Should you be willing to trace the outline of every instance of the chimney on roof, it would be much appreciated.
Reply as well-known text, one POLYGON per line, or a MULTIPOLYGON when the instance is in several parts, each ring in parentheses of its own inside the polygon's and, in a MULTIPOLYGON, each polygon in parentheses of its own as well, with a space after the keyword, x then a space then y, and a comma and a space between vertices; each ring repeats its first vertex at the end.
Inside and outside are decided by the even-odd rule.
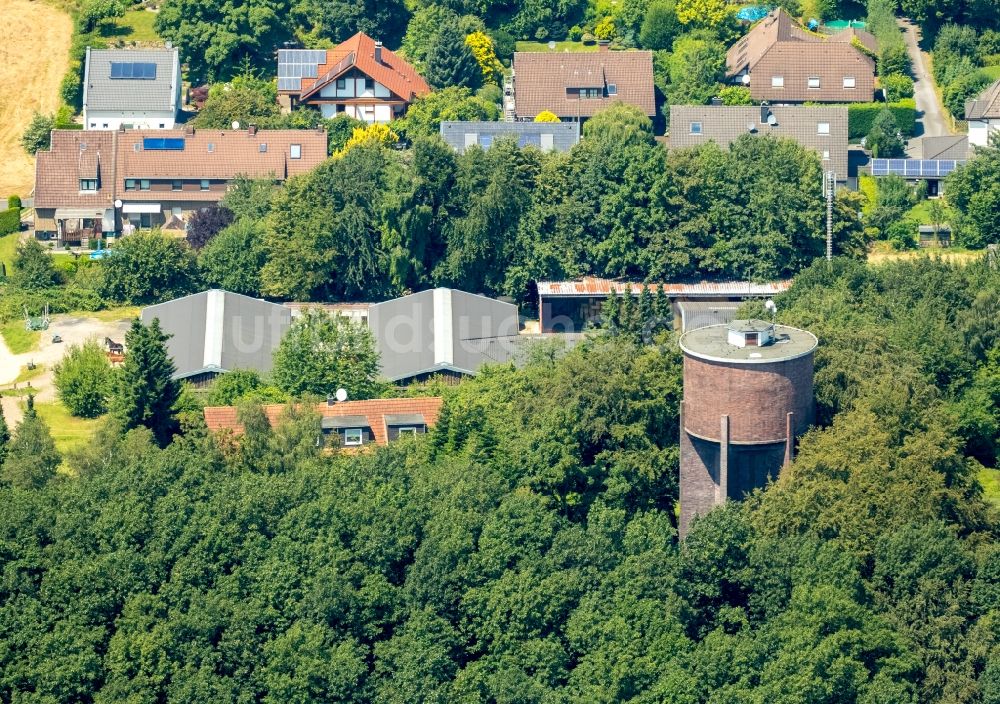
POLYGON ((770 111, 767 101, 763 101, 760 106, 760 124, 767 124, 770 111))
POLYGON ((256 125, 252 123, 248 125, 247 132, 249 136, 255 136, 257 132, 257 127, 256 125))
POLYGON ((713 96, 711 100, 711 105, 714 106, 721 106, 723 103, 721 98, 717 96, 713 96))
POLYGON ((191 125, 185 125, 185 134, 188 136, 193 136, 195 132, 195 128, 191 125))
POLYGON ((606 39, 602 39, 598 41, 598 50, 604 52, 609 51, 610 41, 606 39))
POLYGON ((374 44, 374 58, 377 63, 382 64, 382 41, 376 40, 374 44))

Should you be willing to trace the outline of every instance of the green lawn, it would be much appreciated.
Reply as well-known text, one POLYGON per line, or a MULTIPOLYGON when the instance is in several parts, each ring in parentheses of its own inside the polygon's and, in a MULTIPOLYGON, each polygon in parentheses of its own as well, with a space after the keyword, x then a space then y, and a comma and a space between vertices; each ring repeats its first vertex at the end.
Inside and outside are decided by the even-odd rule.
POLYGON ((581 42, 565 41, 555 42, 555 47, 552 51, 548 47, 548 42, 517 41, 516 44, 516 51, 521 52, 547 52, 551 51, 558 52, 584 52, 597 51, 598 47, 596 42, 590 45, 585 45, 581 42))
POLYGON ((156 17, 156 13, 143 10, 127 11, 124 16, 116 19, 114 24, 105 25, 101 30, 101 37, 120 39, 126 41, 147 44, 163 42, 154 29, 153 25, 156 17))
POLYGON ((24 320, 13 320, 0 326, 0 331, 8 347, 13 354, 20 354, 32 351, 37 348, 41 335, 41 331, 26 331, 24 320))
POLYGON ((995 65, 993 66, 987 66, 980 69, 983 73, 987 74, 991 79, 995 80, 1000 77, 1000 65, 995 65))
POLYGON ((1000 470, 996 469, 983 468, 979 473, 978 478, 984 489, 984 499, 1000 507, 1000 470))
POLYGON ((103 418, 89 419, 73 417, 59 401, 52 403, 36 403, 35 408, 39 416, 48 426, 58 451, 62 454, 85 446, 91 441, 103 418))
POLYGON ((19 236, 19 233, 11 233, 11 234, 0 237, 0 260, 5 266, 8 274, 12 271, 12 264, 19 236))

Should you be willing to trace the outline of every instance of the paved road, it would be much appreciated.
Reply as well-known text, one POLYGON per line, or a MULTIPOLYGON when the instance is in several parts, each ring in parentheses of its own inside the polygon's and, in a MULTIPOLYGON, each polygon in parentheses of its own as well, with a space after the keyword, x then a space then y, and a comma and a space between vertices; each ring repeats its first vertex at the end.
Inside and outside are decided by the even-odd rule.
POLYGON ((896 20, 903 31, 906 44, 911 61, 914 80, 914 95, 916 103, 918 120, 915 136, 943 136, 952 134, 935 92, 933 79, 928 71, 919 47, 920 31, 916 25, 905 19, 896 20))

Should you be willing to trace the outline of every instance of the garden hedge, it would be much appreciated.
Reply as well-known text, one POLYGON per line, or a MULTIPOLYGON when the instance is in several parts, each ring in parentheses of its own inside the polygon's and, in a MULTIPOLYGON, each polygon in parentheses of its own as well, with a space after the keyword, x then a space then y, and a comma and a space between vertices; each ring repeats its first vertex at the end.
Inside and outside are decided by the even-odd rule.
POLYGON ((867 135, 871 129, 874 119, 883 109, 889 109, 892 113, 901 132, 905 138, 913 137, 915 131, 916 113, 915 101, 911 98, 891 103, 853 103, 848 105, 848 126, 850 139, 859 139, 867 135))
POLYGON ((20 208, 15 208, 0 211, 0 235, 5 235, 20 231, 20 208))

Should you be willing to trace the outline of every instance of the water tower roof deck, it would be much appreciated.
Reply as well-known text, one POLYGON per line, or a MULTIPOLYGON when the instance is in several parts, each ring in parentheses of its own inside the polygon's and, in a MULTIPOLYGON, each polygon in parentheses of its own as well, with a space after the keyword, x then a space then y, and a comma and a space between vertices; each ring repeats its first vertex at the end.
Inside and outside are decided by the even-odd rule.
POLYGON ((709 326, 689 331, 680 337, 680 346, 685 353, 700 359, 728 363, 766 364, 791 360, 812 353, 819 341, 812 333, 796 328, 774 323, 774 342, 768 345, 739 347, 729 343, 728 333, 735 324, 740 331, 761 331, 770 327, 773 323, 757 320, 739 320, 732 323, 709 326), (761 325, 760 329, 752 327, 744 330, 741 326, 761 325))

